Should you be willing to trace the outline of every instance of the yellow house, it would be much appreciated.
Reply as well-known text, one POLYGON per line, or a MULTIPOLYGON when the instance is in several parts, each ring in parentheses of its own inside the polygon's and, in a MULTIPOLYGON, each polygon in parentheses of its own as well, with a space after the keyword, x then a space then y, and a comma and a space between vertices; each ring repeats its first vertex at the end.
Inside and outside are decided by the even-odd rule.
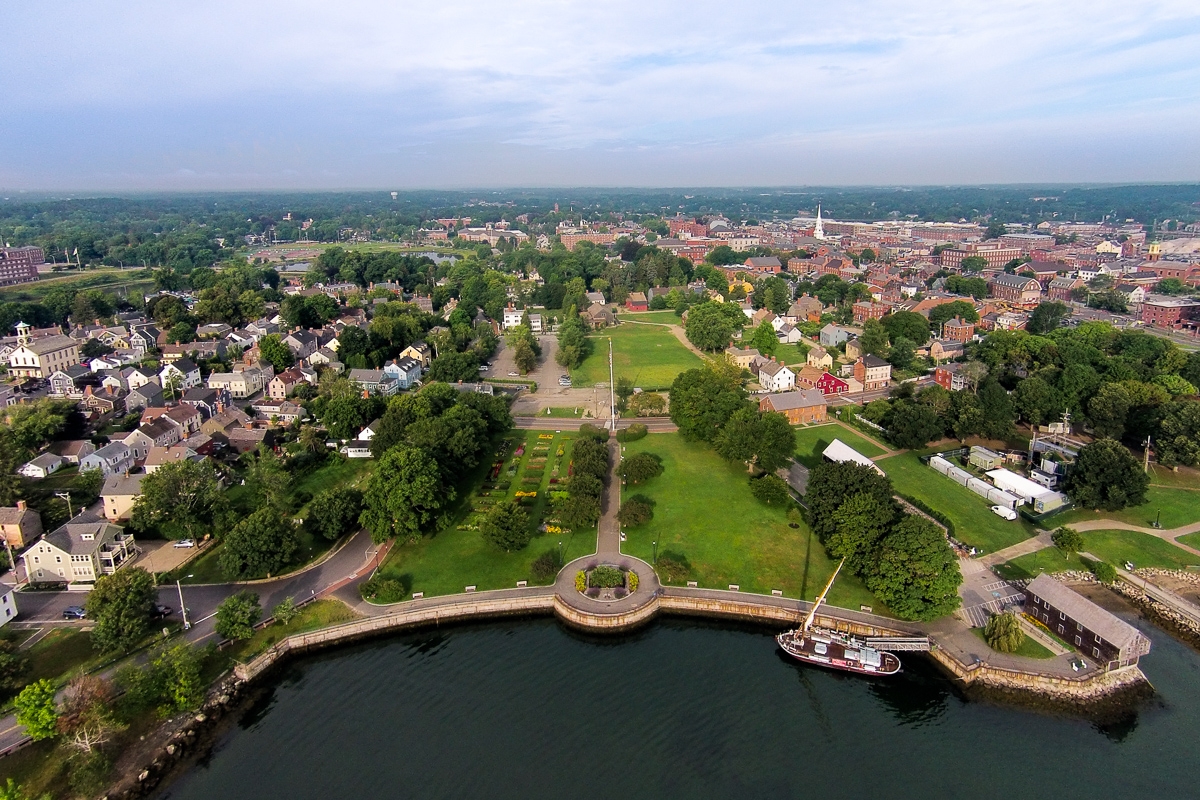
POLYGON ((729 292, 732 293, 736 287, 741 286, 747 296, 753 293, 754 289, 753 283, 743 280, 740 281, 736 279, 729 284, 729 292))
POLYGON ((814 346, 809 349, 806 359, 806 365, 816 367, 825 370, 831 369, 833 365, 833 357, 822 347, 818 346, 814 346))
POLYGON ((101 493, 104 506, 104 515, 111 522, 130 519, 135 504, 141 493, 140 485, 145 475, 141 474, 132 475, 114 474, 106 478, 101 493))

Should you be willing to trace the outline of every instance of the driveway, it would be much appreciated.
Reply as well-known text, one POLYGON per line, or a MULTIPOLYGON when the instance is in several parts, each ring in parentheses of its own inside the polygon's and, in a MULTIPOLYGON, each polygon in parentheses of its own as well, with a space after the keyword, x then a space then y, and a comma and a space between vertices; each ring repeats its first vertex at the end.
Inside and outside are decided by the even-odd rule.
POLYGON ((569 408, 580 407, 590 412, 591 418, 607 419, 609 410, 609 392, 592 387, 580 388, 560 386, 559 379, 567 375, 567 370, 556 362, 557 342, 555 335, 544 334, 538 338, 542 351, 537 368, 526 376, 510 376, 509 372, 519 372, 513 361, 511 348, 503 343, 493 360, 493 366, 485 373, 481 373, 486 377, 501 380, 531 380, 537 383, 537 393, 523 393, 515 402, 512 411, 515 416, 533 416, 547 408, 569 408))

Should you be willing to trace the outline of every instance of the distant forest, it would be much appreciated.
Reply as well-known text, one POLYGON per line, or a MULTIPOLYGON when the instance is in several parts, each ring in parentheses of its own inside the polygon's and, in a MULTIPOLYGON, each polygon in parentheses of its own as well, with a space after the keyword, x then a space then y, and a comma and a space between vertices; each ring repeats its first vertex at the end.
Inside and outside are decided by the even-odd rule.
POLYGON ((0 241, 13 245, 36 244, 45 248, 49 259, 61 260, 76 251, 84 263, 167 265, 183 269, 229 258, 246 236, 274 229, 278 241, 300 239, 300 222, 314 220, 303 236, 313 241, 335 242, 343 230, 369 231, 373 240, 400 239, 431 219, 470 216, 477 225, 527 214, 533 227, 550 231, 562 219, 615 219, 616 213, 649 216, 720 214, 739 220, 785 219, 813 213, 820 202, 825 218, 856 221, 903 220, 1009 222, 1132 220, 1144 225, 1170 220, 1169 230, 1200 220, 1200 184, 1158 185, 931 187, 804 187, 792 189, 576 189, 444 191, 379 192, 169 194, 116 197, 62 197, 23 195, 0 198, 0 241))

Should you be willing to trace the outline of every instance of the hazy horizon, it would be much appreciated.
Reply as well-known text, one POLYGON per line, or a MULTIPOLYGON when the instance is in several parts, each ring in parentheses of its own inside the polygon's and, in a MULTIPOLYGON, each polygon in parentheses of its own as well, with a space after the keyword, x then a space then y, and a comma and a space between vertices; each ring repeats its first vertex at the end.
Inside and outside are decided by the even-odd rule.
POLYGON ((0 67, 8 122, 0 136, 0 192, 115 193, 234 191, 503 190, 577 188, 750 188, 1188 183, 1200 179, 1200 10, 1181 0, 1136 4, 1070 1, 1048 6, 1017 2, 895 6, 872 0, 837 5, 692 2, 658 7, 624 2, 579 7, 538 0, 503 9, 475 2, 419 9, 354 0, 340 4, 216 2, 188 8, 139 1, 117 4, 70 2, 0 9, 10 48, 0 67))

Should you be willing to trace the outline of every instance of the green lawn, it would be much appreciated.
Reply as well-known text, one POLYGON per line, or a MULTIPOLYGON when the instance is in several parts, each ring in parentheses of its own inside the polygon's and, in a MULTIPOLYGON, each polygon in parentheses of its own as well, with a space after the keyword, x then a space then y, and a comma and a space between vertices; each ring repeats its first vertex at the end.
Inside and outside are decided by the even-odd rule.
POLYGON ((1143 527, 1150 527, 1160 512, 1162 527, 1169 529, 1183 526, 1200 521, 1200 492, 1151 484, 1147 494, 1147 503, 1115 512, 1073 509, 1045 520, 1044 524, 1048 526, 1068 526, 1081 521, 1105 519, 1112 519, 1143 527))
MULTIPOLYGON (((1183 569, 1191 565, 1200 564, 1200 557, 1191 554, 1157 537, 1132 531, 1110 530, 1082 532, 1085 551, 1118 567, 1128 560, 1138 567, 1157 567, 1171 569, 1183 569)), ((1033 577, 1042 572, 1055 572, 1087 569, 1077 554, 1065 558, 1057 548, 1051 547, 1010 561, 999 568, 1004 577, 1019 578, 1033 577)))
POLYGON ((51 292, 56 289, 68 289, 72 290, 95 289, 111 290, 122 286, 127 291, 149 291, 153 286, 153 280, 145 269, 119 269, 114 267, 79 272, 61 273, 50 273, 35 282, 0 288, 0 302, 40 302, 51 292))
MULTIPOLYGON (((295 634, 316 630, 358 618, 359 614, 338 599, 321 599, 310 603, 301 608, 297 617, 287 625, 274 623, 255 632, 252 637, 233 646, 229 652, 230 657, 239 661, 247 661, 288 636, 295 634)), ((264 616, 270 614, 272 609, 266 607, 263 611, 264 616)))
POLYGON ((1200 549, 1200 533, 1192 533, 1177 538, 1177 541, 1181 542, 1193 548, 1200 549))
MULTIPOLYGON (((742 590, 767 594, 777 588, 789 597, 815 598, 835 567, 805 524, 796 529, 788 527, 783 509, 764 506, 751 495, 745 468, 722 459, 707 445, 685 441, 677 434, 652 434, 626 446, 626 455, 646 451, 663 457, 664 474, 642 486, 625 487, 623 495, 644 494, 655 501, 654 520, 642 527, 628 529, 624 551, 650 562, 654 556, 654 541, 658 541, 658 553, 681 553, 691 564, 690 578, 702 587, 723 589, 737 583, 742 590)), ((830 594, 831 604, 856 609, 863 603, 880 612, 884 609, 855 577, 843 571, 830 594)))
POLYGON ((985 499, 936 472, 921 462, 916 454, 909 452, 876 462, 892 481, 898 494, 917 498, 945 515, 955 524, 955 538, 986 553, 1002 549, 1031 537, 1035 532, 1033 526, 1020 517, 1017 521, 1007 521, 992 513, 989 504, 985 499))
POLYGON ((1151 465, 1151 484, 1177 488, 1189 488, 1200 493, 1200 470, 1187 467, 1180 467, 1176 470, 1156 465, 1151 465))
POLYGON ((664 310, 636 313, 632 313, 622 310, 618 315, 618 321, 632 321, 649 322, 665 324, 682 325, 682 319, 672 310, 664 310))
POLYGON ((831 423, 819 426, 796 428, 796 459, 811 468, 820 463, 822 453, 835 437, 867 457, 871 458, 882 455, 886 452, 883 448, 869 441, 859 434, 843 426, 831 423))
POLYGON ((635 386, 644 388, 669 387, 679 372, 701 366, 701 359, 682 344, 667 327, 631 324, 623 324, 613 328, 607 328, 591 336, 594 345, 592 354, 577 368, 570 372, 575 387, 582 388, 609 381, 608 352, 608 339, 612 340, 614 373, 617 378, 626 377, 633 381, 635 386))
POLYGON ((31 683, 41 679, 56 679, 99 659, 92 646, 90 633, 75 629, 60 628, 53 630, 28 650, 31 670, 22 678, 25 683, 31 683))
MULTIPOLYGON (((1056 655, 1045 647, 1027 635, 1023 635, 1021 643, 1016 650, 1010 655, 1036 659, 1048 659, 1052 658, 1056 655)), ((973 628, 972 631, 979 639, 985 641, 982 628, 973 628)))
MULTIPOLYGON (((445 530, 414 543, 395 545, 380 571, 382 577, 399 579, 409 590, 422 592, 427 596, 461 593, 468 584, 483 590, 515 587, 517 581, 524 580, 535 583, 530 573, 531 564, 539 555, 563 545, 564 562, 596 552, 596 529, 566 533, 535 533, 531 543, 523 550, 510 553, 499 551, 485 541, 479 531, 470 529, 477 524, 480 513, 472 510, 471 505, 481 500, 482 485, 492 462, 488 460, 465 491, 455 518, 445 530)), ((537 491, 537 497, 527 508, 531 527, 539 524, 548 508, 548 494, 555 464, 559 466, 559 481, 566 479, 575 432, 513 431, 503 446, 504 466, 498 481, 512 481, 506 492, 495 489, 487 499, 504 501, 514 498, 516 491, 537 491), (546 462, 538 483, 522 483, 527 476, 532 481, 538 473, 527 469, 538 455, 534 450, 547 445, 546 462), (515 457, 515 443, 525 442, 525 454, 515 457), (518 466, 514 475, 507 474, 514 463, 518 466), (564 451, 561 457, 556 454, 561 445, 564 451)))
POLYGON ((574 407, 559 407, 543 409, 535 413, 526 414, 523 416, 535 416, 549 418, 577 419, 581 418, 584 411, 584 406, 578 406, 574 407))

